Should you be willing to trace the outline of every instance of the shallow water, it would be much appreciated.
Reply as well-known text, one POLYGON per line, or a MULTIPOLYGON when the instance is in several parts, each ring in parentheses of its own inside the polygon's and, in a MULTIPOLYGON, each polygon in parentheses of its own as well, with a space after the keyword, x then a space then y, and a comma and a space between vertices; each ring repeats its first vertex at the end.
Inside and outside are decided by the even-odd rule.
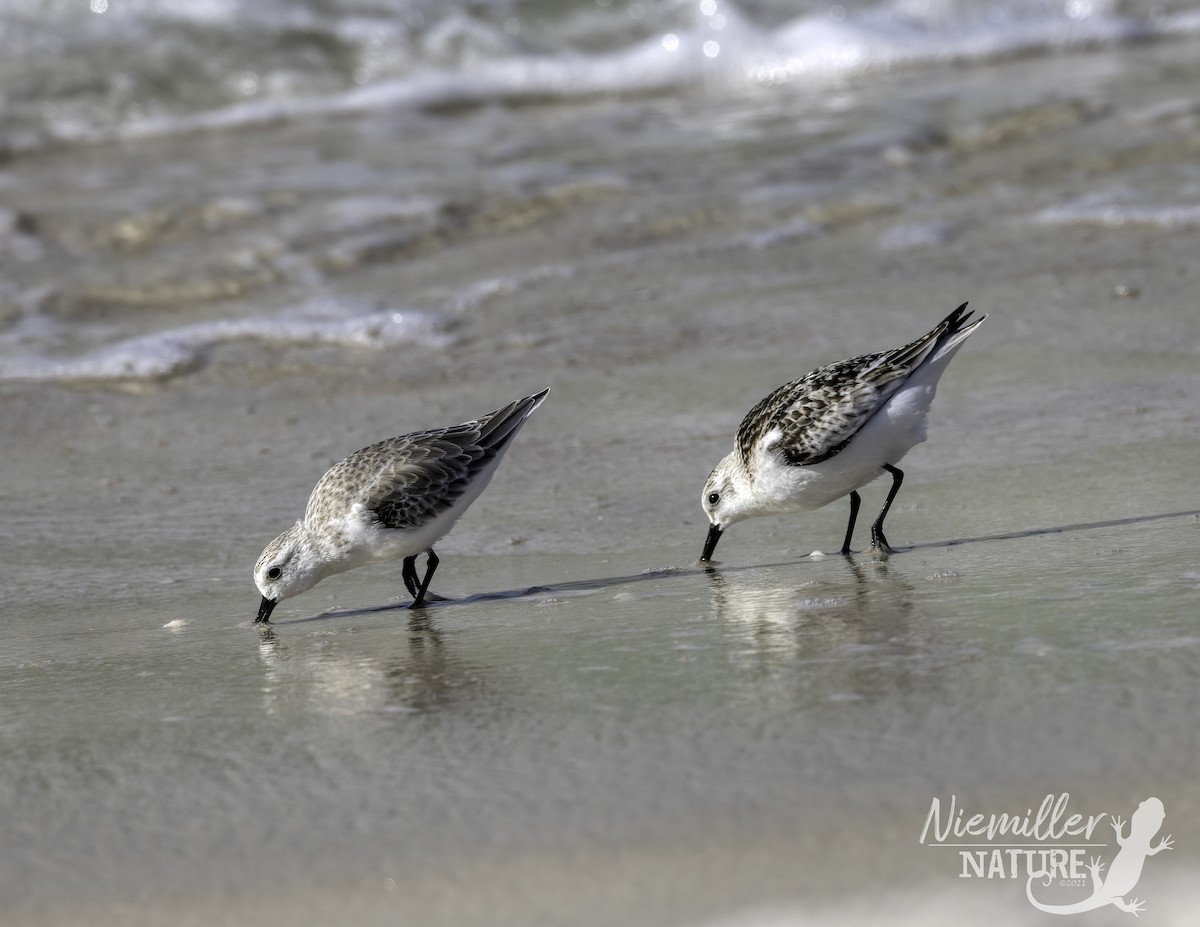
MULTIPOLYGON (((638 924, 959 923, 966 912, 1003 923, 1039 923, 1020 878, 962 879, 957 850, 918 842, 933 798, 987 814, 1030 809, 1065 792, 1074 811, 1126 817, 1149 795, 1162 799, 1175 848, 1148 861, 1137 889, 1148 924, 1191 923, 1200 803, 1196 783, 1200 502, 1195 477, 1200 316, 1196 315, 1200 50, 1189 14, 1097 6, 1054 27, 1014 4, 1006 28, 984 26, 969 3, 922 27, 888 4, 835 20, 861 42, 864 65, 764 78, 766 52, 801 68, 803 46, 845 63, 824 22, 761 6, 727 13, 752 24, 712 62, 650 64, 666 32, 701 49, 714 12, 649 7, 618 29, 590 4, 559 17, 517 5, 406 35, 428 54, 365 75, 335 55, 313 64, 311 39, 386 55, 391 41, 346 4, 328 20, 304 10, 280 36, 256 19, 233 83, 154 84, 163 62, 149 51, 126 67, 157 115, 131 114, 119 81, 105 92, 63 79, 55 108, 9 90, 7 159, 0 167, 0 419, 7 445, 0 545, 7 633, 0 665, 0 908, 11 923, 522 923, 638 924), (965 299, 990 317, 951 364, 888 524, 896 556, 809 556, 840 545, 846 506, 730 528, 713 572, 696 565, 705 530, 697 494, 747 408, 773 387, 824 362, 909 341, 965 299), (323 468, 358 447, 397 432, 466 419, 547 385, 551 392, 486 491, 440 548, 439 604, 416 618, 404 609, 397 568, 365 567, 279 605, 269 634, 254 630, 251 567, 262 545, 294 519, 323 468)), ((143 11, 150 48, 171 49, 173 25, 143 11)), ((200 28, 227 39, 243 12, 233 3, 200 28)), ((101 61, 120 31, 96 23, 88 46, 101 61)), ((1115 847, 1106 818, 1097 853, 1110 863, 1115 847)), ((1057 886, 1041 897, 1076 901, 1087 890, 1057 886)), ((1088 923, 1128 919, 1113 907, 1088 923)))

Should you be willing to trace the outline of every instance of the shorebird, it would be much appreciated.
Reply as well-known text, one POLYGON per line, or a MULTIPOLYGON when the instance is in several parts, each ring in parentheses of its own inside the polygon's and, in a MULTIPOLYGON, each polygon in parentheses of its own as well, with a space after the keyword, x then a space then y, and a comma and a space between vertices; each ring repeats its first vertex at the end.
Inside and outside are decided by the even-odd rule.
POLYGON ((469 422, 397 436, 359 450, 330 468, 313 488, 304 516, 266 547, 255 564, 254 579, 262 597, 255 623, 266 623, 278 602, 308 590, 328 576, 372 562, 403 560, 401 576, 416 609, 423 605, 439 559, 431 546, 443 537, 487 485, 515 436, 549 392, 544 390, 469 422), (415 558, 426 553, 425 575, 418 580, 415 558))
POLYGON ((962 344, 987 316, 972 321, 965 302, 928 333, 901 348, 852 358, 820 368, 773 391, 750 410, 739 425, 733 449, 709 475, 702 493, 702 505, 710 524, 700 561, 708 563, 723 532, 732 524, 753 516, 814 510, 849 494, 850 516, 841 553, 848 555, 861 499, 858 489, 886 472, 893 478, 886 500, 871 529, 872 549, 891 553, 882 525, 905 475, 896 465, 911 448, 926 439, 926 420, 939 379, 962 344))

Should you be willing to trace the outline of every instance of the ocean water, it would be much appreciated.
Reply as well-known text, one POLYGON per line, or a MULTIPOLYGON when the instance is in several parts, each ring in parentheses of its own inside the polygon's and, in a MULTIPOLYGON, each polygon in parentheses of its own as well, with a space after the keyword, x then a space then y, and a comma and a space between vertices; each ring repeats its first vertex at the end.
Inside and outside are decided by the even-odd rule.
MULTIPOLYGON (((563 924, 1042 923, 1021 877, 963 878, 959 850, 919 841, 933 798, 986 814, 1035 812, 1048 794, 1081 814, 1130 817, 1144 798, 1160 798, 1175 846, 1148 860, 1136 889, 1147 924, 1191 924, 1200 816, 1196 695, 1200 664, 1196 395, 1200 394, 1200 17, 1187 3, 878 2, 195 2, 24 0, 0 9, 0 428, 5 438, 0 573, 6 632, 0 667, 0 921, 17 924, 563 924), (701 483, 758 397, 817 365, 910 341, 964 300, 990 316, 950 367, 888 524, 895 557, 809 555, 841 544, 845 506, 731 528, 716 571, 699 570, 701 483), (406 612, 397 569, 365 567, 280 605, 269 633, 255 629, 251 568, 261 547, 300 514, 308 490, 333 460, 393 433, 463 420, 547 385, 552 391, 483 496, 441 545, 437 590, 450 599, 418 616, 406 612)), ((1082 882, 1031 889, 1062 904, 1087 896, 1082 882)), ((1108 816, 1090 850, 1110 865, 1117 848, 1108 816)), ((1085 916, 1098 925, 1129 919, 1112 906, 1085 916)))
MULTIPOLYGON (((215 348, 232 343, 453 349, 455 325, 480 313, 492 296, 648 259, 675 261, 698 249, 781 250, 842 224, 885 213, 894 217, 877 244, 884 254, 937 245, 968 223, 982 198, 965 190, 940 195, 935 209, 922 182, 946 160, 995 158, 1018 141, 1046 145, 1115 120, 1132 120, 1132 134, 1183 138, 1196 121, 1194 99, 1186 91, 1116 112, 1102 89, 1127 78, 1120 62, 1147 44, 1186 67, 1200 20, 1187 5, 992 3, 771 4, 689 3, 275 3, 37 2, 0 10, 2 151, 0 233, 6 268, 0 284, 0 375, 4 380, 159 381, 194 371, 215 348), (386 291, 358 284, 363 275, 417 256, 426 267, 480 260, 476 275, 410 273, 386 291), (502 255, 503 243, 545 235, 550 225, 572 229, 537 262, 502 255), (985 87, 998 63, 1038 61, 1041 77, 1023 88, 985 87)), ((1188 172, 1173 196, 1139 188, 1137 170, 1125 170, 1094 189, 1064 191, 1052 199, 981 197, 1012 221, 1070 225, 1196 227, 1196 178, 1188 172)))

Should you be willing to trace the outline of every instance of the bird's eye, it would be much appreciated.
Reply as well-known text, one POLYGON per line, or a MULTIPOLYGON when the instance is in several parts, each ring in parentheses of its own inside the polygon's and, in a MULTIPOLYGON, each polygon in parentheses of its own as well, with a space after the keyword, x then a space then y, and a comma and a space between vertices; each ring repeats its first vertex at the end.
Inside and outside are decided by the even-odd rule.
POLYGON ((720 500, 720 493, 715 491, 709 493, 707 497, 707 501, 710 506, 715 506, 720 500))
POLYGON ((282 574, 282 569, 277 566, 272 566, 267 572, 267 578, 273 580, 278 579, 282 574))

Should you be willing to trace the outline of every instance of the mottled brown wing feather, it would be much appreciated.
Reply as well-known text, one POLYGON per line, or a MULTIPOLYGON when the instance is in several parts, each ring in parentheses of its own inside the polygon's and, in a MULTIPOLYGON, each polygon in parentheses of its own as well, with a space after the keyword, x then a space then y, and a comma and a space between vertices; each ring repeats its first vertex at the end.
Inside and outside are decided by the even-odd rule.
POLYGON ((318 484, 310 499, 305 519, 311 527, 344 515, 346 499, 361 504, 374 513, 383 527, 403 529, 419 525, 451 506, 485 464, 495 456, 497 449, 479 446, 480 422, 470 422, 448 428, 420 432, 389 439, 356 452, 330 469, 318 484))
POLYGON ((305 522, 312 530, 344 516, 350 505, 361 504, 373 513, 383 527, 401 529, 418 526, 451 507, 489 463, 502 453, 530 414, 546 396, 548 389, 514 402, 476 420, 452 426, 411 433, 386 440, 360 450, 330 468, 314 489, 305 512, 305 522))
POLYGON ((885 354, 867 355, 819 368, 803 378, 780 387, 757 404, 743 419, 736 438, 737 447, 747 464, 762 438, 778 429, 782 432, 775 447, 789 465, 813 465, 836 455, 909 374, 909 367, 880 363, 885 354))
POLYGON ((904 346, 888 351, 864 355, 819 368, 800 379, 781 386, 758 403, 744 418, 734 441, 743 461, 750 467, 751 457, 764 437, 777 429, 782 433, 772 448, 790 465, 813 465, 829 459, 844 449, 854 435, 904 382, 944 341, 963 329, 972 315, 963 303, 932 330, 904 346))
POLYGON ((495 455, 474 443, 478 438, 477 431, 461 443, 445 438, 422 445, 420 449, 425 454, 419 459, 412 458, 391 467, 380 488, 391 486, 388 490, 378 492, 366 503, 385 528, 408 528, 424 523, 450 507, 467 488, 484 463, 495 455))

